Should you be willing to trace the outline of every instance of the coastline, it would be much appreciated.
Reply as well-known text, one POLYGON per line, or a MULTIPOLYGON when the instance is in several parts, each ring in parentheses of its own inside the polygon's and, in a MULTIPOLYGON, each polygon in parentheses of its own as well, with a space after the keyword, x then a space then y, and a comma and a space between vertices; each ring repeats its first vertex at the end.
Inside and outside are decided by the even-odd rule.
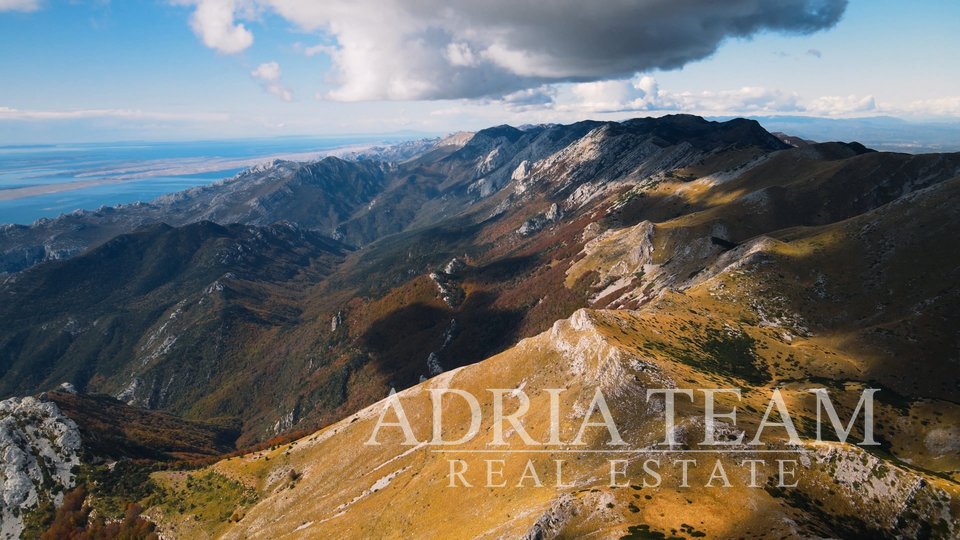
MULTIPOLYGON (((347 145, 319 151, 274 154, 252 158, 194 158, 170 159, 170 166, 141 171, 121 171, 126 173, 108 177, 84 179, 68 182, 62 182, 5 189, 0 189, 0 201, 10 201, 85 189, 93 187, 130 182, 165 176, 183 176, 252 167, 262 163, 278 159, 293 161, 310 161, 332 156, 337 156, 370 149, 381 145, 374 143, 347 145), (197 161, 197 165, 184 165, 190 161, 197 161)), ((84 173, 77 177, 88 176, 92 173, 84 173)))

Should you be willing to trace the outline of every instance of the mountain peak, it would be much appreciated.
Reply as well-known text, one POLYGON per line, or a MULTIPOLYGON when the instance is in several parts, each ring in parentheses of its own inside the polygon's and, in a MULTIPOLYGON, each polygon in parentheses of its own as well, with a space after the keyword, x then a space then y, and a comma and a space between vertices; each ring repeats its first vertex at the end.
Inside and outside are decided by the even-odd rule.
POLYGON ((515 127, 505 124, 483 129, 479 131, 475 134, 475 137, 485 137, 494 139, 499 138, 503 138, 511 142, 514 142, 525 134, 526 132, 515 127))

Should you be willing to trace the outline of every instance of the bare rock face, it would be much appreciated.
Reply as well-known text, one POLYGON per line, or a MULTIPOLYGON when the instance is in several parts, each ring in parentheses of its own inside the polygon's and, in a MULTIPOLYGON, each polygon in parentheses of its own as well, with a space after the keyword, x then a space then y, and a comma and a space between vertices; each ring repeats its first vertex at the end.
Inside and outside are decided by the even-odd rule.
POLYGON ((339 311, 331 318, 331 332, 336 332, 343 322, 343 311, 339 311))
POLYGON ((429 277, 436 285, 440 296, 447 305, 452 308, 456 308, 462 304, 466 296, 464 291, 460 285, 457 274, 465 268, 465 264, 459 258, 454 258, 448 262, 443 271, 430 272, 429 277))
POLYGON ((460 259, 455 257, 449 261, 444 268, 444 272, 451 275, 456 275, 464 269, 466 268, 466 264, 460 259))
POLYGON ((62 413, 54 403, 41 401, 32 397, 6 399, 0 402, 0 540, 19 538, 23 528, 23 514, 34 508, 42 501, 61 502, 63 491, 74 485, 74 468, 80 464, 81 439, 77 425, 62 413))
POLYGON ((558 221, 562 216, 562 211, 557 203, 553 203, 547 211, 532 218, 523 223, 517 232, 520 236, 530 236, 540 231, 550 224, 558 221))

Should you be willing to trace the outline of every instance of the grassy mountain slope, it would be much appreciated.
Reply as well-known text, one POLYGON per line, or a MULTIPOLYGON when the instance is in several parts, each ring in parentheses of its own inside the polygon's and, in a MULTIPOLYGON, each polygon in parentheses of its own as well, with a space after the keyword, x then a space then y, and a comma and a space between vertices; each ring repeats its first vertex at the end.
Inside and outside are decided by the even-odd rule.
POLYGON ((360 351, 369 359, 360 369, 350 368, 340 403, 328 402, 313 410, 304 410, 301 398, 288 395, 280 397, 303 425, 330 422, 383 395, 391 386, 404 387, 430 375, 431 352, 445 370, 465 365, 504 349, 519 339, 535 335, 582 306, 637 308, 666 288, 686 288, 731 248, 792 227, 831 224, 884 205, 891 199, 882 190, 903 194, 955 176, 958 156, 875 155, 838 145, 845 156, 829 161, 792 149, 756 159, 757 150, 720 152, 695 165, 640 179, 599 183, 605 191, 581 208, 560 198, 564 217, 546 222, 541 230, 526 236, 518 232, 526 222, 548 212, 557 191, 545 182, 513 199, 515 181, 500 191, 511 194, 481 201, 474 215, 389 237, 352 254, 336 272, 309 296, 307 323, 285 334, 275 349, 284 351, 286 360, 308 367, 313 359, 334 356, 333 370, 339 370, 360 351), (463 303, 448 306, 429 274, 441 271, 454 256, 464 262, 464 267, 444 278, 448 287, 464 292, 463 303), (602 246, 610 246, 604 261, 590 262, 602 246), (342 324, 332 333, 327 323, 339 314, 342 324), (878 170, 871 159, 892 161, 892 166, 878 170), (490 218, 490 207, 507 208, 490 218), (830 202, 819 205, 816 194, 830 202))
POLYGON ((172 460, 188 460, 207 459, 235 451, 234 443, 239 434, 237 422, 222 424, 188 421, 169 414, 129 406, 107 395, 89 395, 66 392, 49 392, 45 395, 68 417, 77 423, 87 453, 99 459, 172 460))
MULTIPOLYGON (((717 123, 687 116, 514 129, 504 125, 444 143, 409 161, 362 174, 347 162, 322 162, 301 182, 292 181, 312 165, 277 164, 238 180, 230 192, 256 195, 206 209, 221 219, 254 220, 289 210, 360 245, 355 251, 306 227, 193 224, 177 228, 158 224, 117 238, 83 255, 13 274, 0 287, 0 393, 22 393, 52 388, 61 382, 193 419, 238 418, 241 447, 280 434, 326 427, 293 443, 226 460, 199 471, 162 471, 152 475, 158 489, 141 502, 168 537, 386 536, 573 537, 886 537, 893 529, 909 537, 951 538, 958 531, 960 388, 957 280, 960 256, 951 246, 960 235, 960 154, 907 155, 873 152, 856 143, 821 143, 792 149, 748 120, 717 123), (565 440, 597 387, 603 389, 635 452, 622 455, 633 468, 654 454, 642 450, 662 437, 659 409, 645 407, 643 390, 664 387, 744 387, 737 428, 754 431, 773 387, 782 389, 804 440, 798 490, 782 490, 765 470, 757 488, 705 489, 709 468, 692 470, 690 488, 607 487, 606 456, 590 452, 535 455, 532 459, 544 478, 544 488, 446 489, 447 456, 424 447, 363 446, 390 388, 398 388, 421 440, 430 427, 425 389, 447 387, 475 390, 486 413, 492 407, 486 388, 525 389, 534 404, 526 424, 537 439, 545 433, 545 388, 564 388, 565 440), (877 449, 813 440, 815 411, 808 387, 829 388, 849 415, 852 392, 877 387, 877 449), (341 165, 348 180, 342 205, 311 197, 334 186, 341 165), (571 458, 563 478, 575 487, 552 486, 552 458, 571 458)), ((703 402, 680 402, 680 444, 689 450, 703 437, 703 402)), ((191 423, 197 449, 209 451, 211 431, 191 423)), ((721 460, 733 471, 744 457, 761 457, 746 448, 721 460)), ((526 460, 511 460, 505 474, 515 482, 526 460)), ((492 429, 486 419, 479 439, 464 448, 480 450, 492 429)), ((594 429, 587 449, 604 449, 603 433, 594 429)), ((447 437, 463 433, 453 410, 447 437)))
MULTIPOLYGON (((171 304, 122 334, 134 343, 105 347, 97 337, 98 362, 113 366, 104 380, 94 370, 76 371, 77 361, 45 333, 5 335, 25 351, 20 357, 60 367, 36 386, 71 380, 80 386, 121 396, 124 400, 196 418, 235 416, 243 419, 241 446, 291 430, 316 429, 380 399, 390 387, 405 388, 437 373, 482 360, 544 330, 580 308, 637 308, 655 299, 664 290, 685 290, 718 270, 712 268, 738 247, 800 227, 826 226, 861 215, 915 191, 944 182, 960 173, 960 155, 915 155, 874 153, 857 144, 829 143, 791 149, 751 121, 709 122, 689 115, 615 123, 595 122, 524 129, 495 127, 453 144, 445 144, 391 169, 374 201, 358 208, 338 226, 343 235, 374 239, 339 262, 298 278, 266 276, 238 279, 203 276, 215 301, 204 305, 179 295, 189 315, 163 325, 179 309, 171 304), (164 358, 137 365, 155 353, 164 358)), ((64 328, 69 322, 51 307, 51 321, 33 319, 30 327, 64 328)), ((269 167, 249 177, 253 185, 278 172, 269 167)), ((20 382, 5 376, 11 393, 20 382)))
POLYGON ((5 324, 0 346, 0 371, 3 393, 31 393, 51 388, 66 380, 82 391, 110 393, 128 402, 182 412, 216 389, 243 379, 243 365, 235 360, 246 339, 297 319, 296 296, 305 283, 316 282, 344 255, 344 245, 285 223, 262 228, 239 225, 220 226, 207 221, 180 228, 159 224, 113 240, 78 258, 42 265, 7 280, 0 290, 3 300, 0 315, 5 324))
MULTIPOLYGON (((562 411, 584 411, 596 388, 602 389, 631 451, 611 457, 628 460, 626 487, 609 488, 608 455, 583 452, 522 455, 439 453, 426 446, 404 446, 398 429, 387 430, 380 436, 381 446, 365 446, 385 401, 289 445, 223 461, 208 470, 258 492, 258 502, 238 505, 232 521, 221 528, 225 538, 344 537, 558 538, 591 535, 631 538, 666 536, 734 538, 829 537, 860 538, 911 537, 951 538, 960 530, 960 462, 955 444, 960 414, 956 362, 957 294, 951 285, 960 262, 952 250, 937 250, 960 233, 960 215, 952 202, 960 190, 959 177, 914 192, 888 204, 828 225, 784 228, 724 252, 711 266, 681 288, 665 289, 636 310, 581 310, 546 331, 480 363, 445 373, 399 394, 419 441, 431 434, 430 388, 468 389, 479 398, 484 417, 477 438, 456 450, 490 449, 490 388, 522 389, 533 402, 523 424, 537 441, 547 439, 547 388, 563 388, 562 411), (678 487, 678 471, 664 465, 662 487, 642 487, 641 463, 659 454, 644 449, 662 439, 662 408, 644 403, 645 388, 746 388, 742 401, 721 400, 723 411, 738 405, 737 428, 753 435, 773 388, 780 387, 804 441, 795 489, 778 488, 769 464, 754 489, 739 464, 746 458, 768 459, 748 448, 721 458, 733 488, 706 488, 715 461, 690 470, 688 487, 678 487), (828 387, 844 415, 853 410, 852 391, 877 386, 877 435, 883 446, 870 452, 849 443, 814 442, 815 403, 805 389, 828 387), (471 466, 466 478, 481 487, 450 489, 447 459, 465 459, 471 466), (505 488, 484 488, 484 459, 504 459, 505 488), (544 487, 516 487, 529 457, 538 471, 544 487), (553 459, 567 459, 562 480, 575 486, 557 488, 553 459)), ((678 401, 679 445, 693 449, 703 436, 703 401, 678 401)), ((445 405, 445 439, 462 436, 468 423, 463 407, 454 401, 445 405)), ((579 425, 577 415, 563 413, 561 439, 570 441, 579 425)), ((153 516, 165 527, 180 527, 181 518, 155 507, 153 516)), ((593 428, 587 449, 606 449, 607 432, 593 428)), ((777 449, 784 432, 773 430, 766 440, 777 449)), ((514 433, 506 449, 526 448, 514 433)))

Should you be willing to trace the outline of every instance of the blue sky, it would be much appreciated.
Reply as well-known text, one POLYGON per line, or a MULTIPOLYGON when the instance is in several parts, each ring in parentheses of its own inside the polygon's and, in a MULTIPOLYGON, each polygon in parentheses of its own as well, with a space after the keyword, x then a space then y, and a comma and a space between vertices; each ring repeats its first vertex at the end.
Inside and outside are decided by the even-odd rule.
POLYGON ((300 2, 292 0, 136 0, 116 1, 0 0, 0 144, 137 139, 177 139, 412 131, 445 132, 502 123, 571 121, 583 118, 618 118, 682 112, 719 115, 794 114, 835 117, 891 115, 914 119, 956 121, 960 115, 960 2, 945 0, 924 2, 803 0, 714 3, 703 1, 608 2, 598 13, 582 13, 582 2, 440 2, 399 0, 300 2))

